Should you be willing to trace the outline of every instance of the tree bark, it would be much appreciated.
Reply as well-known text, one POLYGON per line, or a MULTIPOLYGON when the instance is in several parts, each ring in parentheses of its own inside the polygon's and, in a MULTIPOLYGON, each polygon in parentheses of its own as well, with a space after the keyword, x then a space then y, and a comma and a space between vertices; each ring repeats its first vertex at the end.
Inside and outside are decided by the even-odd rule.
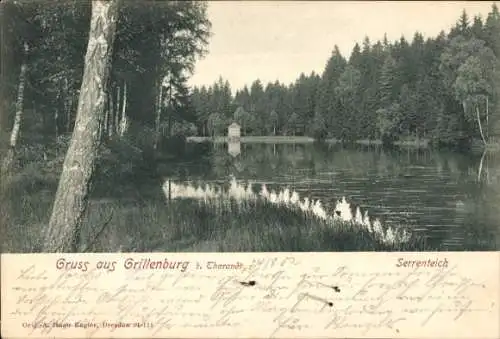
POLYGON ((116 101, 115 112, 115 129, 114 133, 117 135, 119 135, 120 117, 120 88, 121 87, 117 86, 116 91, 116 96, 115 103, 116 101))
POLYGON ((481 181, 481 177, 482 173, 484 159, 487 151, 487 149, 484 149, 483 152, 480 162, 478 172, 478 176, 477 181, 479 182, 481 181))
POLYGON ((80 243, 80 234, 83 220, 86 210, 99 147, 101 141, 99 130, 105 110, 107 86, 110 72, 112 52, 114 42, 118 10, 118 1, 93 0, 89 38, 85 61, 85 66, 74 130, 66 156, 55 199, 52 214, 46 234, 43 251, 48 252, 76 252, 80 243))
POLYGON ((58 126, 59 114, 59 107, 55 107, 54 112, 54 121, 55 133, 55 137, 56 143, 59 137, 59 130, 58 126))
MULTIPOLYGON (((23 114, 24 106, 24 91, 26 78, 27 66, 25 61, 21 66, 16 104, 16 112, 13 127, 11 133, 9 149, 4 160, 3 167, 3 172, 8 172, 11 170, 15 155, 20 131, 23 114)), ((27 52, 27 45, 25 45, 25 52, 27 52)))
POLYGON ((479 109, 476 105, 476 117, 478 122, 480 134, 483 142, 485 146, 487 143, 487 142, 484 135, 481 122, 480 119, 480 114, 479 109))
POLYGON ((26 75, 27 69, 27 65, 24 63, 21 67, 19 79, 18 93, 17 97, 16 106, 16 111, 15 118, 10 140, 10 146, 13 150, 16 148, 19 136, 24 107, 24 92, 26 75))
POLYGON ((489 98, 490 97, 486 96, 486 138, 489 139, 489 98))
POLYGON ((156 132, 154 147, 155 151, 158 147, 158 146, 160 139, 160 126, 161 120, 162 100, 162 95, 163 85, 161 81, 159 84, 159 90, 157 98, 156 109, 155 134, 156 132))
POLYGON ((168 125, 169 132, 168 134, 170 138, 172 135, 172 122, 173 106, 172 91, 173 85, 171 80, 169 83, 168 106, 167 104, 168 116, 168 125))
POLYGON ((123 135, 127 132, 128 126, 128 122, 126 114, 127 94, 127 84, 125 80, 124 83, 123 89, 122 104, 122 108, 120 126, 120 136, 125 136, 123 135))
POLYGON ((108 96, 109 103, 108 118, 107 124, 108 132, 108 138, 112 138, 114 129, 114 113, 115 109, 114 104, 114 97, 113 97, 111 89, 110 90, 108 96))

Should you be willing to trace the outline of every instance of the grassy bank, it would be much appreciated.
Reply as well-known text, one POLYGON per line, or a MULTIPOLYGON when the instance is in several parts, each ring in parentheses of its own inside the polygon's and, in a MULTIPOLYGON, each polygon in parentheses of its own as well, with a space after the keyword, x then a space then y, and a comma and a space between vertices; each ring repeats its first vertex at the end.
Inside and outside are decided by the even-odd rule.
MULTIPOLYGON (((387 245, 377 239, 373 234, 358 226, 350 223, 337 222, 334 227, 314 216, 298 210, 291 210, 262 201, 247 201, 243 203, 234 201, 214 201, 206 203, 188 199, 173 200, 167 203, 157 202, 140 203, 128 200, 101 200, 91 201, 82 236, 87 246, 101 230, 103 225, 109 221, 92 248, 96 252, 133 251, 159 251, 163 252, 202 251, 362 251, 426 250, 425 243, 414 238, 404 244, 387 245)), ((51 195, 41 193, 21 198, 20 203, 8 216, 9 231, 3 242, 4 252, 36 252, 40 250, 43 231, 47 224, 50 216, 51 195)))
MULTIPOLYGON (((311 213, 295 210, 261 200, 239 201, 232 199, 211 199, 206 202, 192 199, 178 199, 166 201, 159 184, 142 185, 134 190, 133 183, 122 182, 112 195, 93 194, 82 231, 83 249, 94 243, 90 250, 107 252, 122 251, 191 251, 195 252, 204 251, 369 251, 422 250, 426 249, 425 243, 413 239, 405 244, 388 245, 359 225, 338 221, 334 227, 311 213)), ((51 166, 52 172, 33 163, 12 175, 8 181, 3 181, 0 197, 0 220, 2 227, 2 247, 4 252, 41 252, 44 232, 49 222, 59 173, 51 166)))

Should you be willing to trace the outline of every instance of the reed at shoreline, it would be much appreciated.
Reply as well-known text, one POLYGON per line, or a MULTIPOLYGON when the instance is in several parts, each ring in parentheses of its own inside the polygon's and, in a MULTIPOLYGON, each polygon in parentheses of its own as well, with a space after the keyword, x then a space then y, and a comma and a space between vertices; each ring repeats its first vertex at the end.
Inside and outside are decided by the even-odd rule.
MULTIPOLYGON (((370 217, 367 211, 361 212, 359 207, 353 209, 350 203, 344 198, 337 202, 331 212, 324 208, 321 201, 307 198, 301 199, 296 191, 285 188, 277 192, 273 190, 269 191, 264 183, 256 193, 251 183, 245 184, 238 182, 233 176, 227 188, 207 184, 196 187, 190 184, 177 183, 167 180, 162 187, 168 200, 183 199, 197 200, 201 206, 208 206, 221 213, 228 211, 236 213, 250 212, 252 208, 275 208, 293 214, 302 214, 305 220, 303 228, 316 227, 308 224, 307 219, 314 220, 314 224, 321 223, 320 228, 328 228, 339 231, 344 230, 347 224, 350 230, 356 232, 367 232, 376 242, 391 246, 399 246, 409 242, 412 238, 409 231, 404 228, 383 227, 379 219, 370 217)), ((256 210, 255 215, 259 214, 260 210, 256 210)))

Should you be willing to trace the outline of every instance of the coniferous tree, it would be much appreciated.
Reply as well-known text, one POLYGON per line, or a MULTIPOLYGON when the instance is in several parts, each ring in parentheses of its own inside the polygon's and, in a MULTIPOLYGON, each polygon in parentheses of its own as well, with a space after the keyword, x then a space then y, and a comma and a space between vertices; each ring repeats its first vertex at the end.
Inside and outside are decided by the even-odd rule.
POLYGON ((426 138, 437 143, 453 144, 482 137, 477 122, 484 122, 484 135, 494 134, 495 126, 500 132, 500 93, 495 81, 500 82, 498 67, 499 57, 500 18, 497 8, 495 4, 485 21, 478 15, 472 18, 464 11, 447 33, 443 31, 435 37, 425 39, 420 32, 414 32, 410 43, 404 36, 393 42, 388 41, 387 36, 372 44, 368 36, 360 43, 355 43, 348 61, 341 55, 338 46, 334 47, 321 75, 300 73, 292 84, 286 85, 276 82, 267 84, 265 89, 259 80, 254 81, 249 90, 246 86, 237 90, 232 102, 232 112, 241 105, 248 114, 247 132, 256 135, 306 133, 317 138, 327 137, 346 140, 381 138, 390 142, 399 138, 426 138), (479 120, 475 109, 464 110, 463 102, 472 103, 481 110, 479 120), (478 63, 469 57, 480 58, 478 63))

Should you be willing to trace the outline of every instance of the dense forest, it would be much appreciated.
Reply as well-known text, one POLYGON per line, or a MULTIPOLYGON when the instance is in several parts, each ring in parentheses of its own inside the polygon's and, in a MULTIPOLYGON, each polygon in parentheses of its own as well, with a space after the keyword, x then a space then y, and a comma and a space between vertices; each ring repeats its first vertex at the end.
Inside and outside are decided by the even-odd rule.
MULTIPOLYGON (((6 144, 18 115, 20 123, 18 127, 19 142, 11 140, 11 146, 42 145, 64 144, 64 140, 68 139, 74 128, 79 95, 85 63, 84 58, 88 41, 92 1, 5 1, 1 6, 1 27, 2 51, 1 55, 2 111, 0 123, 3 139, 6 144)), ((166 120, 164 112, 169 108, 185 118, 189 94, 187 83, 188 76, 193 72, 196 59, 206 53, 211 26, 206 13, 207 3, 188 1, 149 2, 135 1, 122 1, 119 8, 118 19, 110 68, 111 72, 105 103, 106 113, 101 130, 105 141, 128 133, 135 135, 136 143, 162 129, 166 120)))
POLYGON ((417 31, 410 42, 404 36, 393 42, 386 40, 373 42, 367 36, 361 44, 356 43, 348 60, 339 51, 335 45, 322 74, 300 74, 295 82, 288 85, 277 82, 266 84, 257 79, 249 87, 239 88, 232 97, 230 84, 221 78, 210 87, 194 87, 191 96, 196 115, 195 123, 199 134, 205 136, 222 134, 230 121, 238 121, 245 135, 307 135, 317 138, 331 138, 344 141, 363 139, 380 139, 389 142, 399 139, 427 139, 440 145, 464 145, 474 140, 489 143, 500 139, 500 17, 497 5, 493 6, 487 17, 475 16, 471 19, 465 11, 448 33, 442 32, 436 37, 425 38, 417 31))
MULTIPOLYGON (((197 135, 204 136, 223 135, 232 120, 241 124, 244 135, 306 135, 319 139, 330 138, 345 141, 375 139, 384 141, 426 139, 436 144, 462 146, 475 140, 485 144, 498 142, 500 130, 500 14, 495 4, 485 19, 477 15, 472 18, 464 11, 450 31, 425 39, 418 31, 409 42, 405 36, 394 42, 386 40, 373 42, 367 36, 361 44, 356 43, 349 58, 344 58, 335 45, 322 74, 300 74, 295 82, 287 85, 277 81, 266 85, 257 79, 249 86, 232 92, 230 84, 221 77, 212 86, 188 88, 188 80, 197 59, 206 53, 210 34, 210 24, 206 12, 206 3, 180 1, 147 3, 126 1, 120 8, 106 104, 106 114, 101 131, 104 141, 127 134, 135 147, 155 149, 163 137, 197 135)), ((42 1, 10 1, 1 5, 2 73, 2 113, 0 117, 1 137, 3 142, 17 148, 28 146, 44 149, 50 153, 65 147, 74 127, 90 16, 90 1, 66 2, 42 1), (17 111, 20 124, 14 134, 13 128, 17 111)))

